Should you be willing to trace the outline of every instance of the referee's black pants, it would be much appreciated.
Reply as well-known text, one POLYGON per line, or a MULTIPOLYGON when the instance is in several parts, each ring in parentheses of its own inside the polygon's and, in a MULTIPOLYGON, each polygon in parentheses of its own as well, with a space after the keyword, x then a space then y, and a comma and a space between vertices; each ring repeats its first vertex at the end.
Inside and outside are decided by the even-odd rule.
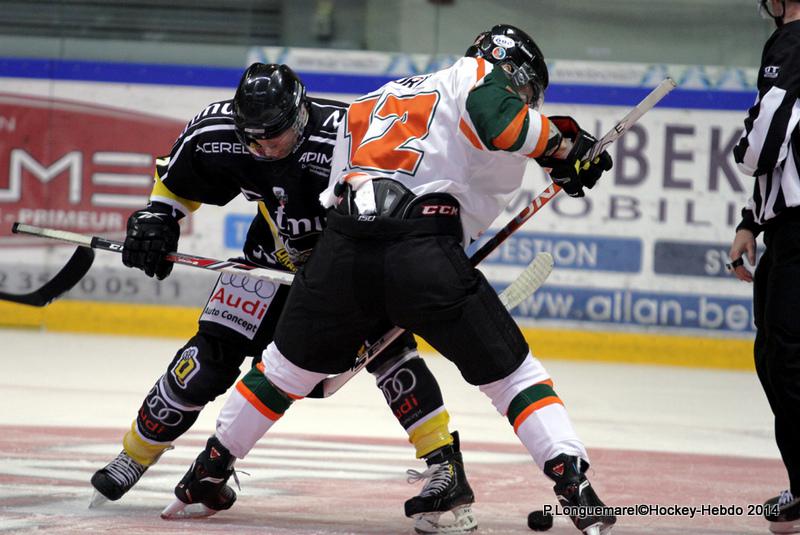
POLYGON ((523 335, 483 275, 471 265, 460 243, 460 222, 454 217, 452 226, 446 221, 441 225, 458 231, 444 232, 432 219, 407 219, 379 218, 363 221, 331 211, 328 216, 328 224, 310 258, 296 276, 275 333, 276 347, 289 361, 303 369, 323 373, 340 373, 350 368, 364 339, 375 339, 394 324, 421 336, 443 355, 455 363, 464 378, 473 385, 483 385, 506 377, 521 365, 529 350, 523 335))
POLYGON ((800 496, 800 220, 785 220, 776 222, 773 228, 769 228, 764 235, 766 250, 757 267, 754 279, 754 310, 757 333, 754 348, 755 364, 758 375, 774 415, 776 441, 789 476, 790 489, 795 496, 800 496))

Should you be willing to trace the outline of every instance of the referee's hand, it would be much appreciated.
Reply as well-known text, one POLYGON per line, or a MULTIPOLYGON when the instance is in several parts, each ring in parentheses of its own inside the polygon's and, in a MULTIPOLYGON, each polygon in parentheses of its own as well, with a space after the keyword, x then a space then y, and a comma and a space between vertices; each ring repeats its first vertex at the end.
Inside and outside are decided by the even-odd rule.
POLYGON ((752 232, 746 229, 742 229, 737 232, 729 253, 729 257, 731 261, 727 268, 740 280, 747 282, 753 282, 752 274, 744 264, 743 256, 746 254, 748 262, 751 266, 755 266, 756 248, 755 238, 752 232))

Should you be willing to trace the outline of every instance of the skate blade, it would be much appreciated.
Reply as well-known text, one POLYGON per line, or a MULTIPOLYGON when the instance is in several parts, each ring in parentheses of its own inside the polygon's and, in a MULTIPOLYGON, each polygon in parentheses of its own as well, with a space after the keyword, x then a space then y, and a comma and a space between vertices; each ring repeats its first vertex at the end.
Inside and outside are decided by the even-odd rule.
POLYGON ((771 533, 780 534, 796 534, 800 533, 800 520, 795 521, 789 521, 779 522, 769 521, 769 528, 771 533))
POLYGON ((470 505, 469 504, 457 507, 447 512, 438 512, 422 513, 413 516, 416 521, 414 527, 416 532, 422 534, 448 534, 467 533, 476 530, 478 526, 470 505), (452 514, 452 518, 448 521, 446 517, 443 521, 441 517, 446 514, 449 518, 448 512, 452 514))
POLYGON ((109 501, 107 498, 95 489, 93 493, 92 497, 88 506, 89 509, 97 508, 103 505, 109 501))
POLYGON ((161 513, 161 518, 165 520, 179 520, 201 518, 206 518, 212 516, 218 512, 218 511, 209 508, 202 504, 187 504, 176 498, 173 502, 168 505, 161 513))
POLYGON ((614 524, 605 524, 601 522, 588 527, 583 530, 584 535, 606 535, 611 533, 614 524))

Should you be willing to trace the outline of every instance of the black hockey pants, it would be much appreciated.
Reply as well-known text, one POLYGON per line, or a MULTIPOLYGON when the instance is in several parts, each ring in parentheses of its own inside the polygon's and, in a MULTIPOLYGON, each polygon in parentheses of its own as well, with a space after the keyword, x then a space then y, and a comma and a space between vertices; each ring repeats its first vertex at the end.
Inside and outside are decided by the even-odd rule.
POLYGON ((348 369, 365 338, 392 325, 403 327, 421 336, 456 365, 468 383, 479 385, 499 380, 514 371, 528 354, 527 344, 518 327, 480 271, 472 267, 460 244, 460 222, 453 217, 456 227, 438 226, 430 219, 401 219, 342 215, 332 211, 328 214, 328 224, 310 260, 300 271, 290 291, 287 304, 277 326, 275 340, 277 347, 287 359, 304 369, 318 372, 339 373, 348 369))
POLYGON ((775 430, 776 440, 789 476, 790 488, 795 496, 800 496, 800 218, 791 217, 777 222, 764 235, 766 250, 758 265, 754 279, 754 309, 757 332, 754 350, 756 370, 775 417, 775 430))

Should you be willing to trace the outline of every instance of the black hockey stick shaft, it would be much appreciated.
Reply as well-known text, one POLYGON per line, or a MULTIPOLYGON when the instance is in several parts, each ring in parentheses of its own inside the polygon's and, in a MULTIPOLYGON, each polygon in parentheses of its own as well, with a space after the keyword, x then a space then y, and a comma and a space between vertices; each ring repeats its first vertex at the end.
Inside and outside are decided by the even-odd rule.
POLYGON ((28 294, 14 294, 0 291, 0 300, 39 307, 43 307, 70 290, 78 283, 89 270, 93 262, 95 255, 93 249, 82 246, 77 248, 69 260, 55 276, 38 289, 28 294))
MULTIPOLYGON (((233 273, 247 272, 248 276, 269 280, 281 284, 291 284, 294 274, 250 265, 233 261, 210 258, 177 252, 166 254, 165 259, 178 264, 220 272, 233 273)), ((89 236, 67 231, 39 227, 16 222, 12 227, 12 232, 53 239, 95 249, 119 253, 124 250, 124 243, 97 236, 89 236)))

